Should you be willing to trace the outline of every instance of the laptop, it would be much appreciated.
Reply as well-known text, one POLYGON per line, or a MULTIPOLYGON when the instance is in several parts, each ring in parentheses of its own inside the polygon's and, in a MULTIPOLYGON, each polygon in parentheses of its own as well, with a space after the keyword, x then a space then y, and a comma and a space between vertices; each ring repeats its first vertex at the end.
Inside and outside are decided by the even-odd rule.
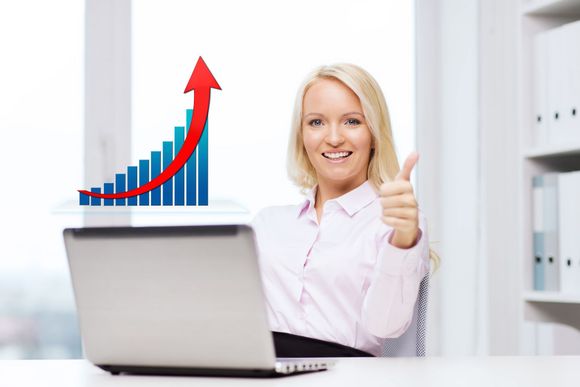
POLYGON ((74 293, 85 357, 95 365, 113 374, 126 373, 169 375, 184 375, 272 377, 326 370, 335 363, 330 358, 276 358, 272 333, 269 328, 258 260, 254 231, 248 224, 228 225, 175 226, 167 227, 99 227, 64 229, 63 234, 74 293))

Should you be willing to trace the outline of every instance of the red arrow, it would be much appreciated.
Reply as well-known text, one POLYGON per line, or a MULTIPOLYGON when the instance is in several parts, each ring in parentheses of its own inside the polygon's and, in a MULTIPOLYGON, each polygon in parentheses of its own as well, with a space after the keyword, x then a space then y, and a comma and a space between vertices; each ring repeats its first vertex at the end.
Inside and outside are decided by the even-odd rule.
POLYGON ((184 91, 185 94, 194 89, 194 106, 193 115, 188 133, 180 150, 175 158, 165 170, 151 181, 135 189, 126 192, 110 194, 103 194, 95 193, 85 190, 78 190, 78 192, 89 196, 106 199, 119 199, 133 197, 150 191, 160 186, 176 174, 181 169, 192 154, 197 146, 205 125, 209 108, 211 88, 222 90, 200 55, 187 85, 184 91))

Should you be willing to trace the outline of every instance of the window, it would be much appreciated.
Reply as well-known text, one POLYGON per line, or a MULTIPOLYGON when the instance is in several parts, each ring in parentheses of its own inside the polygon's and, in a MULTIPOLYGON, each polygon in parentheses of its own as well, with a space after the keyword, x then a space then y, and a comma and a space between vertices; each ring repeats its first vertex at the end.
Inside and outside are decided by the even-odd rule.
POLYGON ((63 227, 81 225, 78 216, 67 216, 55 210, 65 202, 77 198, 75 189, 82 181, 83 155, 83 68, 84 6, 82 1, 70 0, 57 0, 49 2, 38 0, 17 1, 0 4, 0 34, 2 38, 2 70, 0 74, 0 132, 2 136, 2 151, 0 155, 3 182, 0 194, 1 231, 0 276, 0 358, 55 358, 80 357, 81 350, 73 299, 62 237, 63 227))

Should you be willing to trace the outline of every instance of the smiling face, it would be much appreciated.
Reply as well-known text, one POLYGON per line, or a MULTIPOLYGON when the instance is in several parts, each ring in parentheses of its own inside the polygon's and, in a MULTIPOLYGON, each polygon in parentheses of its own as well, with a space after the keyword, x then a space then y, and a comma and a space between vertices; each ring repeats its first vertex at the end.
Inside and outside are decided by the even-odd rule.
POLYGON ((357 187, 367 179, 367 172, 370 156, 372 136, 367 126, 360 101, 356 94, 341 82, 333 79, 318 79, 307 91, 303 100, 302 132, 304 146, 310 161, 316 171, 318 181, 321 186, 335 187, 346 192, 357 187))

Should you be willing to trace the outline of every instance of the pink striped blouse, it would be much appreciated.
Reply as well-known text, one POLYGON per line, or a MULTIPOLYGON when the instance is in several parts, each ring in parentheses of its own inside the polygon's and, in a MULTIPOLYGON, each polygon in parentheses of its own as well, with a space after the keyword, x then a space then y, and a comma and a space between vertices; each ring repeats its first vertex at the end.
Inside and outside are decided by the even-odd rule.
POLYGON ((420 282, 429 269, 428 242, 426 219, 419 209, 419 237, 416 245, 408 249, 401 249, 389 244, 393 229, 382 222, 380 199, 368 180, 362 185, 339 197, 325 202, 319 225, 314 206, 316 185, 308 194, 306 199, 299 205, 273 206, 264 208, 256 214, 251 223, 255 232, 271 330, 296 334, 334 342, 360 349, 379 356, 384 338, 398 337, 406 331, 411 322, 420 282))

